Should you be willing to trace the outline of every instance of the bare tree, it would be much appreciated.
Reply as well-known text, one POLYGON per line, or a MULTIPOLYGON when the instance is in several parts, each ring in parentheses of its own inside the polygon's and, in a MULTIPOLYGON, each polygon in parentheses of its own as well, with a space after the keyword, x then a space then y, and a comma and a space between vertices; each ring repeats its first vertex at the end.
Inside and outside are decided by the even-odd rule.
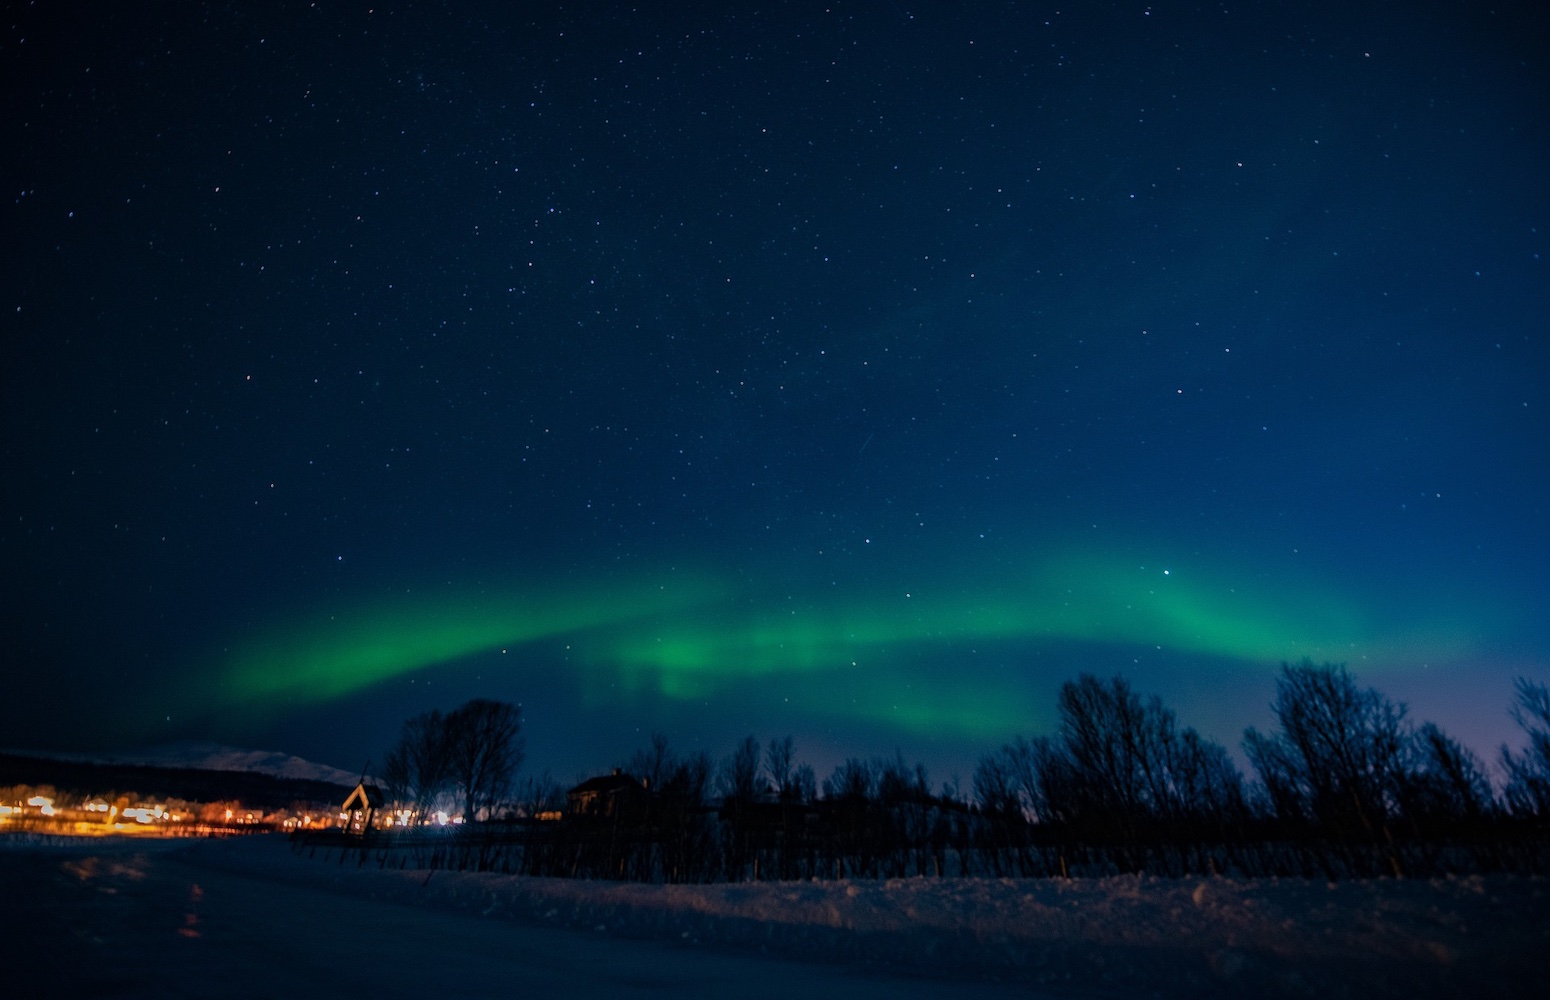
POLYGON ((778 797, 783 800, 792 800, 796 798, 794 748, 793 738, 789 735, 780 740, 770 739, 766 747, 765 756, 765 766, 771 783, 778 797))
POLYGON ((521 707, 509 703, 484 699, 473 699, 451 712, 446 718, 450 773, 460 788, 466 821, 475 822, 483 812, 485 818, 490 818, 495 808, 508 794, 513 776, 525 757, 525 745, 521 732, 521 707))
POLYGON ((1521 753, 1515 754, 1504 744, 1500 749, 1500 759, 1507 776, 1504 794, 1508 807, 1515 815, 1550 819, 1550 689, 1543 683, 1518 678, 1515 686, 1516 702, 1512 710, 1512 716, 1528 737, 1528 744, 1521 753))
POLYGON ((652 734, 649 747, 635 751, 630 758, 623 770, 641 779, 646 788, 654 791, 660 788, 676 765, 675 758, 665 734, 658 732, 652 734))
POLYGON ((1283 818, 1313 818, 1338 838, 1387 836, 1387 821, 1397 810, 1410 734, 1405 724, 1405 708, 1373 689, 1360 689, 1343 665, 1314 666, 1308 659, 1297 666, 1283 664, 1273 708, 1282 732, 1266 737, 1249 728, 1243 745, 1283 818))
POLYGON ((793 796, 797 802, 810 803, 816 800, 818 796, 818 790, 816 775, 811 765, 805 763, 798 766, 793 773, 792 782, 793 796))
POLYGON ((923 763, 918 763, 912 768, 905 762, 901 751, 897 750, 893 761, 876 761, 873 766, 876 774, 876 791, 879 801, 890 804, 909 801, 914 802, 932 799, 928 771, 923 763))
POLYGON ((384 764, 379 775, 387 800, 398 808, 407 807, 414 797, 413 780, 406 750, 400 742, 391 747, 384 757, 384 764))
POLYGON ((1494 803, 1489 783, 1475 755, 1429 721, 1414 734, 1411 762, 1401 780, 1401 799, 1403 811, 1413 820, 1454 822, 1478 820, 1492 810, 1494 803))
POLYGON ((1025 811, 1019 792, 1019 784, 1014 773, 1014 766, 1011 759, 1014 752, 1012 745, 1005 745, 998 751, 983 755, 977 763, 972 780, 974 795, 981 809, 990 814, 998 816, 1022 816, 1025 811))
POLYGON ((1061 723, 1059 744, 1034 741, 1012 757, 1022 775, 1021 788, 1025 801, 1039 814, 1130 838, 1147 825, 1222 818, 1243 804, 1242 780, 1223 747, 1178 724, 1175 715, 1155 695, 1142 699, 1121 676, 1105 681, 1084 675, 1062 686, 1059 702, 1061 723))
POLYGON ((712 762, 706 751, 697 751, 681 761, 675 762, 668 776, 665 792, 678 799, 688 808, 698 809, 708 804, 711 788, 712 762))
POLYGON ((562 810, 566 803, 566 792, 550 772, 546 771, 541 775, 524 779, 515 793, 515 798, 520 814, 529 817, 536 817, 546 813, 556 813, 562 810))
POLYGON ((1247 818, 1248 808, 1241 774, 1231 761, 1224 747, 1203 737, 1193 728, 1187 727, 1180 732, 1177 740, 1170 748, 1169 770, 1178 806, 1176 817, 1196 821, 1222 822, 1247 818))
POLYGON ((1260 788, 1255 797, 1255 809, 1274 816, 1283 822, 1296 825, 1311 822, 1313 818, 1301 775, 1302 771, 1292 747, 1285 741, 1272 734, 1263 734, 1250 726, 1244 733, 1242 748, 1259 778, 1260 788))
POLYGON ((722 795, 740 801, 751 801, 759 797, 766 789, 761 770, 761 750, 759 742, 752 734, 738 743, 731 756, 723 762, 720 782, 722 795))
POLYGON ((392 800, 408 805, 417 817, 426 815, 434 804, 438 796, 448 789, 451 778, 450 748, 447 733, 447 718, 438 710, 432 710, 412 717, 404 722, 398 742, 387 752, 383 776, 392 800))
POLYGON ((1059 698, 1063 749, 1078 778, 1073 788, 1080 796, 1072 805, 1079 818, 1102 829, 1121 829, 1132 835, 1134 825, 1164 811, 1167 791, 1162 785, 1160 750, 1173 738, 1173 718, 1155 698, 1148 707, 1120 676, 1106 682, 1084 673, 1077 681, 1063 683, 1059 698))
POLYGON ((716 875, 715 829, 704 807, 710 794, 712 763, 708 753, 700 751, 672 764, 657 799, 660 811, 662 866, 664 877, 670 882, 707 881, 716 875))
POLYGON ((1173 869, 1199 863, 1186 858, 1196 837, 1226 837, 1226 823, 1247 817, 1242 778, 1223 747, 1178 722, 1157 696, 1139 696, 1121 676, 1105 681, 1086 674, 1062 686, 1059 698, 1059 734, 1018 740, 981 759, 974 775, 975 793, 986 821, 990 863, 996 871, 1066 870, 1066 856, 1076 844, 1097 845, 1127 871, 1157 862, 1164 844, 1173 869))
POLYGON ((872 767, 865 761, 858 758, 849 758, 842 764, 837 766, 833 774, 823 782, 823 791, 825 799, 861 802, 869 801, 875 797, 877 781, 872 767))

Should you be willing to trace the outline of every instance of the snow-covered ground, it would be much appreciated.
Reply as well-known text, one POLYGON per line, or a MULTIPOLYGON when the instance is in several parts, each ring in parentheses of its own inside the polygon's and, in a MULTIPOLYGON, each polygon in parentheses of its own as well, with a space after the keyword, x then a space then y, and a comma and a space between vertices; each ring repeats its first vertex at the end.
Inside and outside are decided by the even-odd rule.
POLYGON ((1442 995, 1467 983, 1474 996, 1511 996, 1542 977, 1543 958, 1550 950, 1550 879, 1485 877, 1410 881, 1182 880, 1124 877, 1089 880, 930 879, 669 886, 540 879, 477 873, 380 871, 324 850, 298 858, 284 844, 250 840, 201 847, 194 860, 328 887, 347 893, 536 923, 595 929, 621 935, 755 950, 822 961, 861 961, 959 978, 1009 979, 1091 996, 1119 987, 1128 995, 1197 996, 1203 993, 1307 995, 1442 995))
MULTIPOLYGON (((404 948, 422 956, 431 938, 462 950, 454 961, 467 964, 472 944, 552 957, 573 995, 620 995, 626 986, 603 967, 625 953, 653 968, 648 981, 687 995, 750 995, 727 985, 742 976, 780 980, 806 996, 946 996, 1012 995, 1096 997, 1305 996, 1331 997, 1538 996, 1550 942, 1550 879, 1504 877, 1338 883, 1280 880, 1114 878, 1076 881, 955 879, 666 886, 584 882, 471 873, 381 871, 323 851, 300 857, 278 836, 221 841, 21 848, 0 853, 0 865, 68 868, 74 853, 130 857, 163 880, 197 882, 206 901, 217 896, 271 900, 253 913, 261 922, 283 912, 292 925, 280 949, 340 932, 332 911, 414 922, 421 930, 373 931, 374 940, 387 936, 379 962, 392 964, 404 948), (418 938, 394 943, 397 932, 418 938)), ((122 905, 111 893, 92 905, 122 905)))

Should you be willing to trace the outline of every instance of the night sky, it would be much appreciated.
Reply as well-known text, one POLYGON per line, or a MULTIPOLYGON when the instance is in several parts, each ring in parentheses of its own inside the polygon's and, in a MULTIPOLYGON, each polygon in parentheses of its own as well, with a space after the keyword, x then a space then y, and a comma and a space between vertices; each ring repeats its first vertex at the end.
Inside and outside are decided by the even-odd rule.
POLYGON ((197 738, 276 749, 352 769, 379 758, 406 715, 484 695, 523 703, 532 770, 570 777, 618 763, 660 729, 681 749, 725 753, 740 735, 788 735, 823 777, 838 757, 902 754, 947 779, 1011 736, 1050 731, 1058 685, 1084 671, 1126 677, 1232 748, 1246 724, 1266 725, 1280 661, 1336 661, 1488 755, 1511 734, 1512 677, 1550 678, 1550 240, 1550 21, 1542 4, 1072 3, 370 4, 6 4, 0 75, 4 266, 0 273, 1 746, 94 751, 197 738))

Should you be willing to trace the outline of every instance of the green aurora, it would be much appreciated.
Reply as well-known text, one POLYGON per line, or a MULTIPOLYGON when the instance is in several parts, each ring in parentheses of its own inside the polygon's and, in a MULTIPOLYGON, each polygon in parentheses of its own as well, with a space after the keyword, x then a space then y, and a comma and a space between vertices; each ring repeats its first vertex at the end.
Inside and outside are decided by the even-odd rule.
POLYGON ((417 600, 402 594, 375 602, 362 600, 349 610, 272 627, 254 640, 238 643, 224 675, 226 695, 237 702, 285 697, 316 701, 335 699, 385 679, 415 672, 489 649, 519 645, 703 604, 715 594, 711 586, 693 577, 675 576, 666 582, 599 585, 581 594, 527 587, 432 595, 417 600))
MULTIPOLYGON (((680 701, 701 700, 753 684, 793 692, 819 713, 880 721, 909 732, 1009 733, 1030 715, 1025 695, 1010 695, 1008 680, 971 673, 909 677, 901 664, 932 652, 1061 642, 1164 648, 1255 668, 1305 657, 1378 665, 1404 663, 1414 650, 1428 649, 1430 657, 1467 655, 1473 644, 1461 630, 1388 623, 1329 588, 1303 583, 1292 600, 1274 597, 1263 581, 1227 584, 1228 575, 1143 565, 1108 557, 1077 554, 1038 562, 1021 575, 1003 573, 991 583, 940 585, 926 589, 830 587, 822 601, 775 598, 710 574, 670 573, 633 582, 563 588, 513 587, 500 592, 444 593, 418 600, 402 595, 301 624, 278 625, 237 647, 223 675, 227 699, 250 704, 283 699, 316 703, 337 699, 389 678, 416 673, 475 654, 562 639, 579 688, 593 701, 648 696, 680 701)), ((518 670, 544 669, 525 656, 512 660, 518 670)))

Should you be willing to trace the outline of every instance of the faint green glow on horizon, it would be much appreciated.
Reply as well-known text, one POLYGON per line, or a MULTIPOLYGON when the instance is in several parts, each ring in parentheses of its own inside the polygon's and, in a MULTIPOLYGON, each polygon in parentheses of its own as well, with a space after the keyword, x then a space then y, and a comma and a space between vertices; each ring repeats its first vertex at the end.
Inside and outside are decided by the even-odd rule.
MULTIPOLYGON (((912 589, 878 582, 866 587, 830 587, 820 599, 797 592, 779 599, 704 577, 670 576, 670 584, 608 584, 547 592, 537 588, 386 601, 305 626, 276 630, 237 651, 226 678, 234 699, 335 699, 376 682, 484 651, 565 636, 575 683, 594 699, 628 700, 648 694, 678 701, 706 700, 758 685, 794 684, 809 692, 834 691, 832 699, 803 698, 816 712, 884 723, 915 732, 1005 733, 1029 715, 1028 692, 1016 664, 998 678, 937 667, 930 676, 900 681, 909 662, 942 663, 986 644, 1015 659, 1017 642, 1036 650, 1040 643, 1151 646, 1255 669, 1304 657, 1378 665, 1467 653, 1473 644, 1462 631, 1439 622, 1398 626, 1329 587, 1276 583, 1194 567, 1186 570, 1077 553, 1063 558, 1031 560, 1022 572, 924 574, 928 585, 912 589)), ((1074 662, 1068 673, 1092 667, 1074 662)))
POLYGON ((817 710, 822 714, 847 716, 915 733, 932 734, 950 732, 986 739, 997 739, 1027 729, 1032 721, 1046 714, 1045 706, 1053 692, 1039 692, 1035 698, 1022 691, 1010 691, 972 676, 955 676, 927 684, 918 682, 880 684, 865 674, 858 676, 848 698, 843 691, 817 710))

